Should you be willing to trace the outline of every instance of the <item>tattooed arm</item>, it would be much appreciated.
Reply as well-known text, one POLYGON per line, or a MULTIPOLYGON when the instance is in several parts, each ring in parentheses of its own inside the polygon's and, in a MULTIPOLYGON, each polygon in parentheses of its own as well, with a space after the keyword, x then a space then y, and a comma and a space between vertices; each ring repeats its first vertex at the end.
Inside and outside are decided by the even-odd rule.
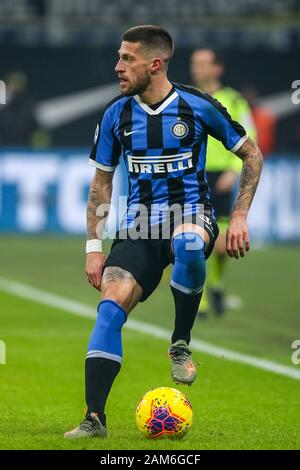
MULTIPOLYGON (((113 172, 109 172, 96 169, 95 175, 90 187, 87 208, 87 236, 88 240, 93 239, 102 239, 105 225, 109 212, 109 206, 111 201, 113 172)), ((86 270, 85 270, 89 283, 98 290, 100 290, 101 286, 102 273, 106 258, 103 253, 95 252, 87 254, 86 265, 86 270)))
POLYGON ((233 208, 226 236, 226 245, 228 256, 238 258, 245 255, 245 249, 247 252, 250 248, 250 242, 246 218, 258 184, 263 164, 263 158, 259 149, 252 139, 248 138, 236 153, 237 156, 243 160, 243 167, 240 179, 238 195, 233 208))
POLYGON ((87 238, 90 239, 102 238, 103 233, 106 221, 108 217, 109 206, 111 201, 113 172, 104 171, 96 168, 96 172, 93 180, 91 184, 88 198, 87 211, 87 238))

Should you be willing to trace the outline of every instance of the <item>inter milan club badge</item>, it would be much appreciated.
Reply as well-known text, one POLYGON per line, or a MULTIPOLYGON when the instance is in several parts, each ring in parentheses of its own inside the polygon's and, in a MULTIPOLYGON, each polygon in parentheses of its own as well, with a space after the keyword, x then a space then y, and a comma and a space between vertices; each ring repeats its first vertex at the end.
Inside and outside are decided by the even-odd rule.
POLYGON ((188 133, 189 129, 187 124, 185 122, 181 121, 176 123, 172 126, 172 132, 175 137, 180 138, 180 139, 185 137, 188 133))

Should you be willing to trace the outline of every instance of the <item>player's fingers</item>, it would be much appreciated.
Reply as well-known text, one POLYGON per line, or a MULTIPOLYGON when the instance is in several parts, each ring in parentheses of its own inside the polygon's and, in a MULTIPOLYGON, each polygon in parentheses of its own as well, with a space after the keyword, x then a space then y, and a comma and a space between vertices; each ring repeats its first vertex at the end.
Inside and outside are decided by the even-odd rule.
POLYGON ((95 282, 93 274, 94 273, 88 272, 87 275, 88 280, 90 284, 94 287, 95 287, 95 282))
POLYGON ((93 276, 94 286, 97 290, 101 291, 102 273, 103 275, 104 264, 96 264, 98 265, 94 266, 93 272, 93 276))
POLYGON ((228 256, 233 257, 233 254, 230 248, 227 247, 226 249, 228 256))
POLYGON ((101 284, 102 276, 102 272, 98 271, 96 274, 96 282, 95 286, 97 290, 101 291, 101 284))
POLYGON ((92 275, 93 285, 97 290, 99 283, 98 274, 95 270, 92 275))
POLYGON ((241 233, 238 237, 237 242, 239 253, 241 257, 244 257, 245 256, 244 243, 244 239, 242 234, 241 233))
POLYGON ((244 234, 244 242, 246 251, 249 251, 250 249, 250 238, 247 230, 244 234))
POLYGON ((238 242, 238 240, 237 235, 233 234, 235 235, 232 235, 232 239, 231 242, 233 254, 236 259, 240 258, 239 257, 238 242))
POLYGON ((85 274, 87 279, 90 284, 91 282, 89 272, 86 268, 85 270, 85 274))
POLYGON ((88 280, 88 281, 93 287, 97 288, 97 277, 95 271, 91 270, 87 270, 86 273, 88 280))
POLYGON ((226 248, 227 252, 230 257, 233 257, 232 244, 232 236, 230 232, 227 232, 226 237, 226 248))
POLYGON ((93 273, 93 285, 97 290, 101 290, 101 285, 102 271, 100 271, 97 267, 93 273))

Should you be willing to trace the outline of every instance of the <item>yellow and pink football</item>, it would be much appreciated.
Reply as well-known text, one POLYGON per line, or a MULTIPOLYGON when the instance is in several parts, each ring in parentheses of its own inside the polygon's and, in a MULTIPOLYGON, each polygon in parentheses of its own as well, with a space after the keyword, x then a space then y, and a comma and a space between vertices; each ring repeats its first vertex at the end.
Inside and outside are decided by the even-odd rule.
POLYGON ((183 393, 173 388, 167 387, 160 387, 149 391, 140 399, 136 409, 136 423, 138 428, 145 437, 152 438, 157 438, 161 437, 182 439, 184 437, 192 425, 193 413, 191 403, 183 393))

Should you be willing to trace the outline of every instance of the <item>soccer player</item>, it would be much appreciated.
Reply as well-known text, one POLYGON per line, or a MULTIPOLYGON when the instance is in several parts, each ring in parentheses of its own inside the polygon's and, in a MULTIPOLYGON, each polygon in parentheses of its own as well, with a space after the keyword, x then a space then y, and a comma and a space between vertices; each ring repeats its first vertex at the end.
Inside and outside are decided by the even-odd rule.
POLYGON ((81 438, 107 435, 105 405, 113 383, 121 367, 122 359, 121 330, 129 314, 138 303, 147 299, 156 288, 167 265, 174 263, 171 284, 175 309, 175 323, 169 354, 172 365, 172 378, 176 383, 191 384, 197 375, 189 347, 191 332, 197 313, 205 278, 205 260, 211 252, 218 233, 205 176, 205 160, 207 136, 211 135, 220 140, 226 148, 236 153, 243 161, 240 189, 232 214, 227 234, 227 250, 230 257, 244 256, 250 245, 246 217, 260 177, 262 156, 254 142, 248 138, 242 126, 232 120, 224 108, 213 98, 190 87, 170 82, 167 76, 168 64, 173 54, 173 42, 168 32, 158 26, 146 25, 130 28, 123 36, 115 70, 120 81, 121 95, 109 103, 96 130, 90 161, 96 168, 89 195, 87 213, 88 231, 86 273, 90 284, 102 292, 95 326, 90 339, 85 365, 85 382, 87 415, 77 428, 65 434, 66 438, 81 438), (111 199, 113 174, 121 154, 125 160, 129 179, 128 209, 107 259, 102 250, 102 236, 111 199), (153 227, 164 226, 166 212, 157 210, 157 205, 167 210, 175 204, 187 216, 188 223, 174 210, 169 236, 148 237, 153 227))
MULTIPOLYGON (((213 205, 220 232, 215 244, 214 251, 208 263, 206 286, 205 286, 201 303, 201 314, 205 315, 209 307, 209 299, 214 312, 218 315, 225 313, 225 299, 223 282, 225 267, 227 259, 226 250, 226 232, 232 206, 232 192, 241 170, 242 164, 241 160, 231 153, 220 142, 209 135, 207 145, 206 173, 208 183, 211 193, 211 201, 213 205)), ((233 119, 243 125, 249 137, 255 140, 256 136, 256 130, 252 119, 251 110, 245 98, 236 90, 222 84, 222 76, 224 72, 224 62, 220 52, 211 48, 196 49, 191 56, 191 74, 193 82, 196 88, 209 94, 221 102, 233 119)))

